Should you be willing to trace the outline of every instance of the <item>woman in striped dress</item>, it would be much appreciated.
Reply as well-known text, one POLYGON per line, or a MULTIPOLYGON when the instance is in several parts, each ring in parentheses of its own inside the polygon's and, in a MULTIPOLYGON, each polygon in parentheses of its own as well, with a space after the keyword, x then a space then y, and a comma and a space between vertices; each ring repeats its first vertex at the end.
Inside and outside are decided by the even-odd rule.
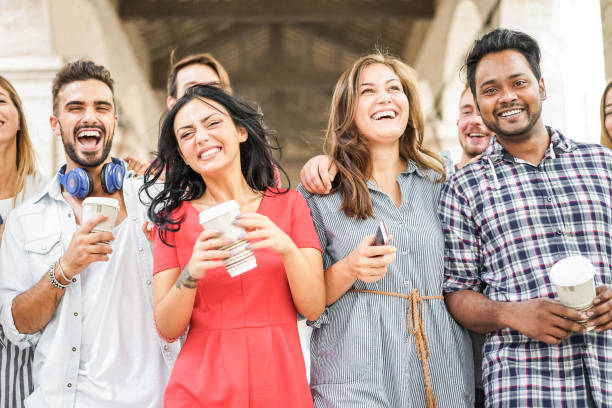
MULTIPOLYGON (((10 210, 23 201, 42 189, 47 180, 36 171, 34 150, 29 136, 21 101, 13 86, 4 78, 0 75, 0 243, 4 227, 4 222, 10 210)), ((33 385, 32 380, 31 364, 33 356, 33 348, 22 350, 8 342, 0 325, 0 408, 14 408, 23 406, 23 399, 31 393, 33 385)))
POLYGON ((396 58, 375 54, 360 59, 340 77, 333 95, 326 138, 333 164, 339 169, 329 195, 314 195, 300 187, 308 202, 323 250, 326 287, 326 310, 320 318, 310 324, 314 327, 311 343, 311 389, 316 407, 473 407, 473 375, 471 346, 467 332, 457 324, 446 310, 442 296, 444 242, 436 211, 445 174, 443 160, 423 146, 423 122, 414 74, 411 68, 396 58), (384 220, 392 237, 390 245, 373 246, 373 235, 380 221, 384 220))

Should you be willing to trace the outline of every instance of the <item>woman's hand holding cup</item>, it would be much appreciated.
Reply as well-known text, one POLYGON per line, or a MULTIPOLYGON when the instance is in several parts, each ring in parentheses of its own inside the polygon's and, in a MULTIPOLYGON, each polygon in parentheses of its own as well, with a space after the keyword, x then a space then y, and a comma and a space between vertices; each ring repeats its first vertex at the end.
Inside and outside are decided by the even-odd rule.
POLYGON ((207 270, 224 266, 223 260, 231 256, 231 252, 227 250, 221 250, 220 247, 230 244, 230 240, 219 237, 223 234, 219 231, 211 230, 204 230, 196 240, 193 249, 192 255, 188 265, 189 274, 194 279, 198 280, 204 277, 207 270))
POLYGON ((267 217, 257 213, 245 213, 237 216, 233 224, 243 227, 247 232, 238 238, 250 241, 258 239, 259 241, 255 242, 251 242, 251 249, 269 248, 277 252, 283 256, 293 251, 298 249, 290 237, 267 217))

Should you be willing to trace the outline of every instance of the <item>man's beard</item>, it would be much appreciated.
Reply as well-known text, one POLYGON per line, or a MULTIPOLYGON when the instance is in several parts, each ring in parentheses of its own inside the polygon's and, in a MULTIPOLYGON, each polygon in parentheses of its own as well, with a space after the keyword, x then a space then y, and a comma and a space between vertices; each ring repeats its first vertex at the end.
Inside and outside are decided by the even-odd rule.
POLYGON ((64 149, 69 158, 76 164, 80 167, 96 167, 103 163, 109 156, 112 145, 112 140, 106 140, 102 155, 96 159, 88 160, 84 158, 79 157, 76 152, 73 144, 68 143, 62 139, 64 145, 64 149))
MULTIPOLYGON (((105 162, 109 155, 112 145, 112 136, 104 141, 104 148, 101 155, 97 158, 93 158, 88 160, 87 157, 83 158, 79 157, 73 144, 76 143, 76 133, 79 129, 75 128, 73 139, 75 142, 71 143, 64 136, 64 131, 60 122, 60 127, 62 134, 62 142, 64 146, 64 150, 70 159, 76 164, 80 167, 96 167, 100 165, 105 162)), ((103 131, 103 138, 106 138, 106 133, 101 127, 97 127, 103 131)))
MULTIPOLYGON (((499 138, 509 140, 515 139, 526 136, 535 126, 541 116, 542 108, 541 100, 537 112, 531 112, 530 108, 527 104, 521 105, 517 105, 518 108, 522 108, 526 111, 528 119, 526 124, 521 128, 511 131, 502 129, 500 125, 498 127, 496 119, 492 123, 488 123, 483 119, 484 124, 499 138)), ((515 106, 513 105, 509 107, 515 106)))

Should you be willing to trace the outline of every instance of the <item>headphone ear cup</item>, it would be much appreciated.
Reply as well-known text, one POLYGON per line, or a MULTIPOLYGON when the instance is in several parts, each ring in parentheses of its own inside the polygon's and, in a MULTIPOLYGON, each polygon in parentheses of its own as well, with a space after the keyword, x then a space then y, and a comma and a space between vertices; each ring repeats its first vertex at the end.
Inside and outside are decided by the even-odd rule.
POLYGON ((105 164, 102 168, 100 176, 102 188, 106 193, 111 194, 118 190, 122 188, 124 175, 125 175, 125 167, 121 161, 117 160, 116 163, 114 158, 113 161, 105 164))
POLYGON ((101 186, 104 192, 111 194, 107 185, 107 180, 106 182, 107 176, 107 170, 110 163, 105 163, 107 164, 104 164, 101 170, 100 176, 101 186))
POLYGON ((93 180, 88 172, 80 168, 75 168, 68 173, 65 177, 65 182, 63 184, 69 194, 80 199, 87 197, 92 192, 93 188, 93 180))

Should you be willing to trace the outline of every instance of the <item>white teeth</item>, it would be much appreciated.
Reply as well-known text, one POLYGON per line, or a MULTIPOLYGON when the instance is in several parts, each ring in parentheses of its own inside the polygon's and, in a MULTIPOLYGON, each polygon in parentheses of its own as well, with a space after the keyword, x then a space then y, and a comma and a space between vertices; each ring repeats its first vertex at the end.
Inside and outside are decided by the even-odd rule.
POLYGON ((474 137, 485 137, 485 135, 481 133, 471 133, 467 136, 474 137))
POLYGON ((84 131, 78 134, 78 137, 99 137, 101 136, 99 131, 91 130, 86 130, 88 131, 84 131))
POLYGON ((508 111, 501 113, 500 116, 505 117, 520 113, 523 110, 519 109, 516 109, 508 111))
POLYGON ((221 148, 213 148, 204 152, 200 155, 200 159, 203 160, 204 160, 221 151, 221 148))
POLYGON ((390 110, 385 110, 387 111, 382 111, 375 113, 372 117, 373 119, 378 120, 382 118, 391 118, 391 119, 395 118, 396 115, 394 111, 390 110))

